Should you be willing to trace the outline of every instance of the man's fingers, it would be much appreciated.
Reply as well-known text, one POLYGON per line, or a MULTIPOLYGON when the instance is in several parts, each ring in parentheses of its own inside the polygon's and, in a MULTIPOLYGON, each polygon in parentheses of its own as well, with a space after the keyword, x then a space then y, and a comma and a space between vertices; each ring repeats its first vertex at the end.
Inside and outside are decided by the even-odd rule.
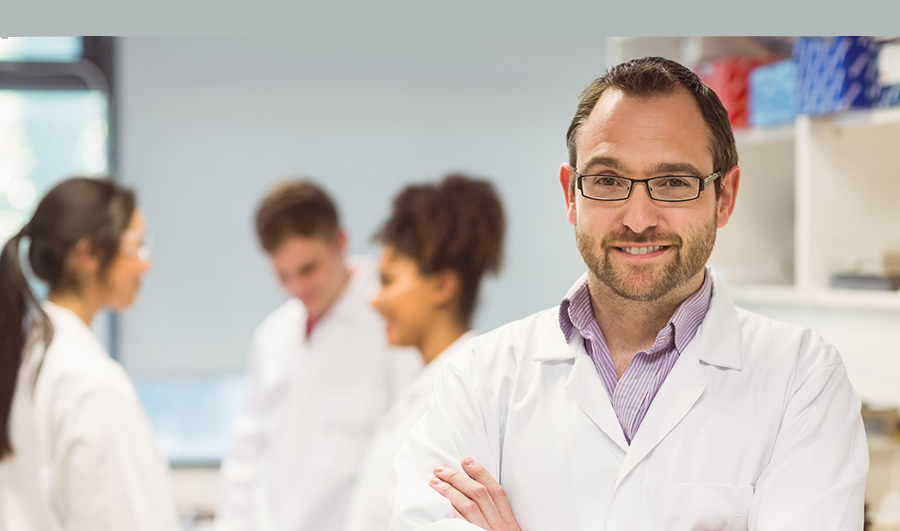
MULTIPOLYGON (((481 515, 491 530, 507 530, 507 522, 496 506, 488 487, 471 477, 465 472, 457 471, 448 467, 438 466, 433 470, 436 477, 448 483, 480 508, 481 515)), ((496 484, 485 470, 484 475, 496 484)))
POLYGON ((500 516, 509 529, 513 531, 520 531, 515 519, 504 488, 490 475, 484 467, 471 458, 467 457, 462 462, 463 469, 469 477, 485 487, 497 510, 500 516))
POLYGON ((477 504, 447 482, 443 481, 439 478, 435 477, 428 483, 432 488, 450 501, 454 511, 454 515, 486 530, 491 530, 490 526, 484 517, 480 508, 477 504))

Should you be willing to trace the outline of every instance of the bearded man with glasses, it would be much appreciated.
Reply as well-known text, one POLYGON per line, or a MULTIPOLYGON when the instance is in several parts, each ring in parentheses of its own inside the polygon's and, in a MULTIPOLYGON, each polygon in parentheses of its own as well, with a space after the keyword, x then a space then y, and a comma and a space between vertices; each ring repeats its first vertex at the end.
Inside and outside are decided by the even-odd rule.
POLYGON ((567 134, 569 161, 560 166, 559 180, 586 269, 558 306, 480 336, 444 367, 429 411, 412 431, 394 465, 399 479, 391 531, 457 529, 635 531, 697 529, 736 530, 861 530, 868 454, 858 399, 836 350, 812 330, 779 322, 736 308, 707 262, 719 228, 726 226, 735 206, 741 174, 729 116, 716 95, 688 68, 663 58, 643 58, 614 67, 585 90, 567 134))

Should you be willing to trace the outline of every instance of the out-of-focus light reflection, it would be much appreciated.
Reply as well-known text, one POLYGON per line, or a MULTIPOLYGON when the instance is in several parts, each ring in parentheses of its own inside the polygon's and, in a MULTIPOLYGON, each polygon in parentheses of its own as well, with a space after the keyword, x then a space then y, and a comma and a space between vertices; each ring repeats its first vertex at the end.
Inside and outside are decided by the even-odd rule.
POLYGON ((0 61, 60 61, 65 62, 76 61, 82 56, 83 46, 81 37, 8 37, 0 40, 0 61))
POLYGON ((108 136, 108 124, 106 120, 101 118, 97 118, 86 123, 82 130, 82 137, 85 142, 89 144, 101 143, 105 142, 108 136))
POLYGON ((23 179, 19 179, 10 184, 6 192, 7 197, 11 205, 15 208, 22 210, 30 208, 34 202, 37 194, 34 185, 28 181, 23 179))
POLYGON ((12 181, 14 177, 13 164, 10 162, 1 158, 0 159, 0 195, 4 192, 12 181))
POLYGON ((7 90, 0 90, 0 126, 6 126, 10 124, 18 124, 21 120, 23 112, 23 106, 21 97, 15 92, 7 90))
POLYGON ((88 171, 94 173, 100 173, 105 171, 107 167, 107 162, 105 145, 101 144, 92 144, 85 149, 83 155, 83 163, 88 171))
POLYGON ((79 140, 79 144, 82 148, 82 161, 87 171, 91 173, 101 173, 106 171, 108 164, 106 152, 106 145, 108 134, 108 124, 106 120, 102 118, 96 118, 89 121, 83 126, 79 140))
POLYGON ((8 60, 16 57, 19 55, 19 51, 23 43, 22 38, 9 38, 0 40, 0 60, 8 60))
POLYGON ((25 222, 24 215, 19 212, 11 211, 0 211, 0 244, 5 244, 5 242, 21 229, 25 222))

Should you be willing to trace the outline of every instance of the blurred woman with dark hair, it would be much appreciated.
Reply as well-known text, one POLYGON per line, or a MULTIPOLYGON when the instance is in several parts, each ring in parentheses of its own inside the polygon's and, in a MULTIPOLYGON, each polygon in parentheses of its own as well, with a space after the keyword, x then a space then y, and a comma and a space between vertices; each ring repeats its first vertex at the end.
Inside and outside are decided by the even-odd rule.
POLYGON ((134 193, 106 179, 74 178, 59 183, 43 197, 30 221, 4 245, 0 257, 0 529, 19 530, 166 531, 179 529, 166 466, 155 445, 153 433, 130 380, 118 362, 112 360, 89 328, 96 313, 104 307, 120 310, 132 305, 143 275, 150 265, 144 244, 144 220, 136 205, 134 193), (48 299, 40 304, 29 285, 20 262, 20 242, 28 240, 28 261, 34 276, 50 285, 48 299))
POLYGON ((484 274, 498 272, 501 264, 505 219, 499 196, 489 182, 460 175, 450 175, 439 184, 409 185, 395 198, 391 215, 375 237, 384 244, 380 262, 381 289, 372 302, 385 320, 388 340, 392 345, 417 347, 426 365, 385 416, 361 468, 346 527, 347 531, 387 531, 390 522, 391 496, 395 481, 392 465, 396 454, 413 425, 426 410, 440 363, 462 348, 471 336, 471 323, 476 307, 480 285, 484 274))

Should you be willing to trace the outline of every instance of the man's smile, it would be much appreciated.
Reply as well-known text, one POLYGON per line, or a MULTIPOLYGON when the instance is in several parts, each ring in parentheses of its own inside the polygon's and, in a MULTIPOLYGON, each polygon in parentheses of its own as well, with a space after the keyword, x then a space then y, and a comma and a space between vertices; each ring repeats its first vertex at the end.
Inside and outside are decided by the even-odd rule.
POLYGON ((627 254, 634 255, 644 255, 658 252, 666 249, 670 246, 660 245, 654 246, 647 246, 639 247, 635 246, 621 247, 615 247, 619 250, 627 254))

